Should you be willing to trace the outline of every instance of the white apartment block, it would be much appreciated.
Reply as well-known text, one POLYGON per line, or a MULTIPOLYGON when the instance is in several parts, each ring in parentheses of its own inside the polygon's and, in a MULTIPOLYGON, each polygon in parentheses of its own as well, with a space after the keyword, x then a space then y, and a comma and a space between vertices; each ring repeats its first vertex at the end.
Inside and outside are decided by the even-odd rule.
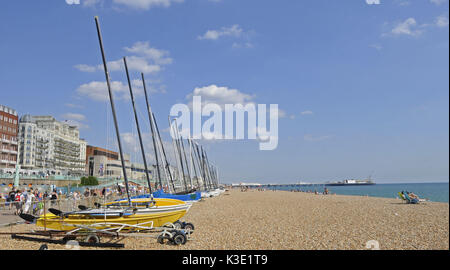
POLYGON ((86 141, 79 138, 79 131, 76 126, 72 126, 64 122, 60 122, 51 116, 37 116, 25 115, 20 118, 19 125, 19 148, 18 161, 22 169, 41 170, 44 172, 58 170, 63 174, 76 175, 85 175, 86 148, 86 141))

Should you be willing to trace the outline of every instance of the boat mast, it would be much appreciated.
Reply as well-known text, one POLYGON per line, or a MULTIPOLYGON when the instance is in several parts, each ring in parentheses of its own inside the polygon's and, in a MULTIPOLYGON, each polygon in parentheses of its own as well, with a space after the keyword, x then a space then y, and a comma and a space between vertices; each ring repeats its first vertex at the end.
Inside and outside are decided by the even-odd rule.
POLYGON ((158 126, 155 118, 153 112, 152 114, 153 122, 155 125, 156 131, 160 142, 163 155, 166 166, 166 168, 168 172, 172 186, 174 194, 176 192, 175 189, 173 178, 172 174, 170 170, 170 166, 167 159, 167 155, 166 155, 162 140, 160 134, 158 126))
POLYGON ((176 119, 174 119, 175 124, 175 128, 177 137, 177 145, 180 159, 180 163, 183 176, 183 180, 185 188, 185 192, 187 193, 188 191, 186 177, 183 162, 182 150, 181 143, 182 145, 182 140, 178 130, 178 127, 176 119))
POLYGON ((158 180, 160 187, 160 189, 163 189, 161 178, 161 174, 159 164, 158 154, 157 147, 155 139, 155 133, 153 124, 153 120, 151 108, 149 104, 148 97, 146 89, 146 85, 144 75, 142 72, 141 74, 146 102, 151 131, 153 144, 154 148, 155 157, 156 161, 157 172, 158 176, 158 180))
POLYGON ((115 108, 113 98, 113 94, 111 88, 109 75, 107 67, 107 63, 104 51, 103 44, 98 17, 99 16, 95 16, 95 19, 97 30, 99 42, 103 63, 105 74, 108 91, 110 100, 113 117, 118 144, 120 155, 125 184, 127 195, 128 202, 131 208, 131 205, 132 207, 129 191, 128 180, 126 172, 125 161, 123 155, 121 142, 117 119, 115 111, 115 108))
POLYGON ((132 89, 131 84, 126 58, 127 57, 123 57, 124 64, 126 72, 128 84, 129 86, 129 90, 131 98, 132 105, 135 118, 136 125, 138 133, 139 140, 144 164, 145 172, 148 184, 149 189, 149 193, 152 194, 152 191, 150 179, 148 169, 145 153, 145 152, 142 140, 138 118, 136 111, 135 105, 135 101, 132 89))
POLYGON ((172 145, 174 152, 174 156, 177 168, 178 176, 178 180, 181 186, 183 185, 183 182, 181 178, 182 177, 182 173, 180 167, 179 160, 177 155, 177 151, 176 136, 175 130, 171 121, 170 116, 168 118, 170 130, 171 135, 172 139, 172 145))
POLYGON ((198 159, 201 171, 202 171, 202 178, 204 186, 204 190, 207 191, 208 189, 206 179, 206 174, 204 166, 204 162, 201 154, 200 153, 199 147, 197 143, 195 143, 195 146, 198 159))
POLYGON ((205 164, 205 169, 208 180, 208 185, 211 190, 212 188, 211 177, 209 168, 209 164, 207 160, 206 153, 203 148, 202 146, 201 148, 202 154, 205 164))
POLYGON ((185 150, 182 136, 180 136, 181 145, 182 149, 181 147, 184 156, 186 167, 188 177, 190 182, 190 187, 192 191, 192 184, 193 186, 192 182, 191 173, 190 171, 188 162, 185 150))
POLYGON ((200 188, 200 186, 198 178, 199 177, 195 166, 195 162, 194 160, 193 153, 192 149, 193 151, 192 139, 188 138, 190 149, 190 154, 191 164, 193 168, 193 172, 194 170, 197 186, 196 184, 196 189, 199 188, 200 188))

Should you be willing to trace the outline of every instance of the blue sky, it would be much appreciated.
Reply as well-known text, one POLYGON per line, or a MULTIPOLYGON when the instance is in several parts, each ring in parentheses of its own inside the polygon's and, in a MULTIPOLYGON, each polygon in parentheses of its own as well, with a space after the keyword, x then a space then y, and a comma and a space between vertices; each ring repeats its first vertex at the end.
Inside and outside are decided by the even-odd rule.
MULTIPOLYGON (((226 101, 233 101, 248 95, 253 103, 278 104, 283 116, 279 121, 278 148, 273 151, 259 151, 258 141, 214 141, 204 142, 211 159, 218 165, 224 182, 255 181, 269 183, 274 182, 323 181, 371 177, 378 182, 448 181, 449 177, 449 76, 449 52, 448 0, 414 0, 378 1, 370 5, 364 0, 343 1, 239 0, 80 0, 80 5, 68 5, 65 0, 39 1, 3 1, 0 11, 0 71, 1 93, 0 104, 15 108, 20 114, 51 115, 60 120, 68 120, 80 126, 81 135, 89 144, 114 148, 115 140, 107 94, 103 86, 104 74, 98 67, 101 61, 94 20, 95 14, 100 17, 107 59, 111 62, 111 79, 116 82, 115 91, 120 130, 132 159, 139 160, 140 153, 131 153, 136 144, 134 120, 127 93, 125 72, 117 65, 123 56, 130 58, 132 79, 138 80, 140 71, 144 71, 151 91, 150 101, 161 129, 168 129, 167 116, 172 105, 189 102, 186 97, 196 89, 210 90, 220 88, 229 94, 226 101)), ((143 116, 146 111, 141 89, 136 87, 138 108, 143 116)), ((141 125, 150 150, 148 119, 141 117, 141 125)))

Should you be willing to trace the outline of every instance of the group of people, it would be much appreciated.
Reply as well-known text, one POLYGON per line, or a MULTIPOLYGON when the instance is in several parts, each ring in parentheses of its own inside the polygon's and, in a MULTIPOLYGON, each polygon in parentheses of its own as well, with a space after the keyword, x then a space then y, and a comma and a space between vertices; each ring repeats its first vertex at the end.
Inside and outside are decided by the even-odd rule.
POLYGON ((48 192, 43 193, 37 189, 33 190, 33 188, 25 189, 22 190, 13 188, 9 193, 4 195, 3 199, 5 199, 6 205, 8 205, 10 210, 14 210, 14 214, 18 215, 22 213, 31 214, 36 214, 43 209, 43 199, 47 198, 51 200, 57 200, 57 194, 55 190, 50 194, 46 193, 48 192))
POLYGON ((294 192, 298 192, 313 193, 317 195, 327 195, 331 194, 329 190, 325 187, 323 192, 319 192, 316 190, 312 191, 312 190, 303 191, 299 189, 293 190, 290 191, 294 192))
MULTIPOLYGON (((91 198, 101 198, 108 199, 117 196, 119 197, 124 195, 124 189, 118 185, 117 186, 98 188, 86 188, 84 190, 63 193, 61 189, 58 191, 55 189, 50 192, 46 191, 44 192, 30 187, 27 189, 12 188, 8 193, 0 193, 0 198, 3 202, 2 204, 5 209, 13 210, 15 215, 18 215, 22 213, 26 214, 39 215, 43 214, 44 202, 44 198, 49 207, 55 207, 56 203, 61 199, 66 200, 73 201, 75 208, 80 200, 91 198)), ((132 195, 139 195, 148 191, 144 188, 133 187, 129 190, 132 195)))

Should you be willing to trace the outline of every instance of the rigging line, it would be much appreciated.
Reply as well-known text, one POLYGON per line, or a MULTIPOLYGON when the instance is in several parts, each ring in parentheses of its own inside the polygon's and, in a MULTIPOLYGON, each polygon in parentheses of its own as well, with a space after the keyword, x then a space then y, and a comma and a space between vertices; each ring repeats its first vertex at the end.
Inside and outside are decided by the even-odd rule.
MULTIPOLYGON (((155 139, 156 149, 153 150, 159 152, 161 157, 162 163, 164 162, 162 152, 164 151, 163 148, 162 142, 158 142, 160 141, 155 139)), ((160 168, 159 163, 156 159, 160 160, 159 159, 157 153, 154 158, 155 158, 156 165, 155 166, 158 174, 159 171, 158 168, 160 168)), ((136 104, 136 110, 138 114, 139 115, 143 118, 145 119, 145 118, 139 108, 139 105, 136 104)), ((165 177, 167 183, 169 183, 169 179, 165 166, 163 166, 163 169, 165 177)), ((150 126, 150 124, 146 121, 144 121, 146 126, 151 129, 150 126)), ((153 122, 156 124, 156 123, 154 120, 153 122)))
POLYGON ((188 192, 187 184, 187 180, 183 163, 182 148, 182 140, 181 136, 179 132, 177 121, 176 117, 174 120, 175 122, 175 126, 178 138, 177 142, 178 146, 178 148, 180 159, 181 167, 182 165, 183 179, 185 188, 185 192, 188 192))
MULTIPOLYGON (((170 165, 167 158, 166 152, 164 148, 163 142, 161 138, 161 137, 157 123, 156 119, 154 114, 152 112, 152 116, 153 122, 155 125, 155 126, 159 141, 161 142, 161 148, 166 166, 167 166, 167 171, 169 175, 171 184, 173 189, 172 190, 174 194, 175 192, 174 180, 170 169, 170 165)), ((170 185, 169 186, 170 188, 170 185)))
POLYGON ((176 179, 178 179, 178 183, 179 181, 180 185, 182 185, 181 176, 182 175, 181 172, 178 158, 177 157, 175 141, 175 134, 173 126, 173 122, 172 124, 170 120, 170 115, 169 117, 169 122, 170 132, 172 140, 172 146, 174 154, 174 157, 177 169, 177 175, 176 179))

